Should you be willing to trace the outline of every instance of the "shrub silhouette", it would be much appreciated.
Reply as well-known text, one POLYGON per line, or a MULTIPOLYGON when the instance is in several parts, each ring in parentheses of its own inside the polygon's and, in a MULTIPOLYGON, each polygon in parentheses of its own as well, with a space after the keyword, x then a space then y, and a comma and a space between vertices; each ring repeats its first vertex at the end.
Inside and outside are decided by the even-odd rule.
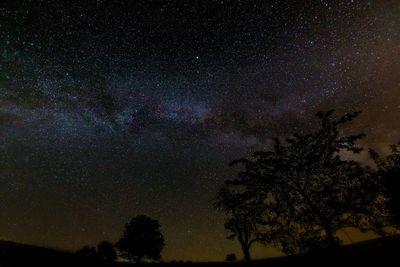
POLYGON ((235 254, 233 253, 229 253, 231 254, 227 254, 226 259, 225 261, 230 262, 238 261, 237 260, 237 258, 235 254))
POLYGON ((91 246, 84 246, 75 253, 80 257, 90 259, 95 259, 97 256, 96 248, 91 246))
POLYGON ((105 261, 111 262, 116 260, 117 258, 117 254, 114 248, 113 244, 107 241, 103 241, 97 245, 97 256, 101 259, 105 261))

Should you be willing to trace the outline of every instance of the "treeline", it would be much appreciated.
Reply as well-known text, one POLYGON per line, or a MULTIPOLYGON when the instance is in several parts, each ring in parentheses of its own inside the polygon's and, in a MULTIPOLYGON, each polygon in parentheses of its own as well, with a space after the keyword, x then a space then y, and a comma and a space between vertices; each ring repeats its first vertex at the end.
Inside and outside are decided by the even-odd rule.
POLYGON ((321 125, 318 130, 305 134, 296 134, 284 140, 274 138, 272 148, 268 151, 255 152, 251 158, 243 158, 233 161, 230 165, 242 167, 237 178, 226 181, 219 191, 215 201, 215 207, 226 214, 225 228, 230 232, 229 239, 238 239, 246 261, 251 261, 250 249, 254 243, 273 246, 288 254, 295 254, 326 249, 333 249, 340 245, 341 241, 336 234, 340 229, 350 227, 366 231, 372 231, 381 235, 388 234, 388 226, 398 227, 400 222, 399 202, 400 145, 392 145, 390 155, 383 157, 373 150, 368 150, 375 166, 368 166, 350 158, 364 150, 357 143, 366 134, 345 135, 343 128, 360 114, 360 112, 348 113, 338 117, 334 117, 334 111, 316 113, 321 125))
POLYGON ((164 238, 160 230, 160 225, 158 221, 144 215, 138 215, 125 225, 125 230, 122 237, 117 243, 113 244, 111 242, 105 241, 101 242, 97 247, 85 246, 76 252, 77 256, 78 256, 85 260, 94 261, 101 261, 107 263, 113 262, 119 257, 123 258, 133 263, 141 263, 144 259, 158 261, 161 257, 161 252, 165 245, 164 238))

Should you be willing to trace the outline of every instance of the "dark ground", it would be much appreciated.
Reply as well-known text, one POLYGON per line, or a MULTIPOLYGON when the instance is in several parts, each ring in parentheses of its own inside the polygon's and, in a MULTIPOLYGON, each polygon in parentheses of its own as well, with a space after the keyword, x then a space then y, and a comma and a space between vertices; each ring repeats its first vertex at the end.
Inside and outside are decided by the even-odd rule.
MULTIPOLYGON (((368 265, 389 266, 399 266, 400 252, 400 236, 392 236, 343 246, 334 251, 325 251, 295 256, 275 258, 253 261, 248 265, 255 266, 347 266, 351 265, 356 266, 368 265)), ((102 262, 97 260, 89 260, 78 257, 74 254, 53 249, 15 243, 7 241, 0 241, 0 266, 65 266, 101 266, 126 267, 131 265, 124 263, 115 263, 111 264, 102 262)), ((142 264, 148 266, 161 265, 166 267, 181 266, 207 267, 218 266, 240 266, 246 264, 239 262, 228 263, 224 262, 204 263, 193 263, 175 262, 173 263, 164 263, 142 264)))

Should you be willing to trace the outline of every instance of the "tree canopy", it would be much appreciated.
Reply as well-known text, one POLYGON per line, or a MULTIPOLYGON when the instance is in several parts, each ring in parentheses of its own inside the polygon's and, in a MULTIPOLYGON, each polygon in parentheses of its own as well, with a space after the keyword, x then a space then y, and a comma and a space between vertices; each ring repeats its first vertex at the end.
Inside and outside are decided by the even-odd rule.
POLYGON ((372 170, 356 161, 342 158, 342 154, 357 154, 363 150, 357 145, 357 141, 365 136, 364 134, 346 135, 340 128, 358 116, 360 112, 348 113, 336 118, 333 111, 316 113, 321 125, 318 130, 305 134, 295 134, 283 141, 279 139, 274 139, 272 148, 268 151, 255 152, 251 159, 244 158, 234 161, 232 165, 240 165, 244 167, 237 178, 226 182, 232 186, 244 189, 243 193, 249 196, 258 203, 262 200, 264 210, 263 215, 274 215, 274 219, 280 227, 272 229, 276 232, 271 236, 268 227, 264 235, 273 239, 265 239, 264 242, 271 242, 288 253, 304 252, 316 246, 323 247, 335 247, 340 241, 336 236, 337 231, 346 227, 353 227, 363 230, 376 230, 382 225, 380 220, 386 213, 380 178, 372 170))
POLYGON ((390 152, 387 156, 383 158, 374 150, 370 150, 370 154, 377 166, 377 173, 383 181, 385 195, 387 198, 387 207, 390 213, 390 220, 395 226, 400 227, 400 143, 390 145, 390 152))
POLYGON ((125 231, 123 237, 118 241, 117 246, 121 252, 121 254, 131 261, 134 262, 142 262, 143 259, 159 260, 161 257, 161 251, 165 245, 163 236, 160 230, 160 225, 158 221, 144 215, 139 215, 132 219, 125 227, 125 231))

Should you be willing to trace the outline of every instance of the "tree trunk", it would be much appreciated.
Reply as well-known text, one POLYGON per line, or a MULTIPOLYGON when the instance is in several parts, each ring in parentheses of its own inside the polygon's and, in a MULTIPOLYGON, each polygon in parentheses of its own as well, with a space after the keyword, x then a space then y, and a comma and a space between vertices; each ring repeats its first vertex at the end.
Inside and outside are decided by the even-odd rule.
POLYGON ((249 246, 245 245, 247 244, 242 244, 242 249, 245 261, 248 262, 250 262, 251 261, 250 250, 249 246))
POLYGON ((333 248, 337 246, 337 244, 332 230, 329 226, 325 226, 324 229, 325 233, 325 237, 326 243, 328 248, 333 248))

